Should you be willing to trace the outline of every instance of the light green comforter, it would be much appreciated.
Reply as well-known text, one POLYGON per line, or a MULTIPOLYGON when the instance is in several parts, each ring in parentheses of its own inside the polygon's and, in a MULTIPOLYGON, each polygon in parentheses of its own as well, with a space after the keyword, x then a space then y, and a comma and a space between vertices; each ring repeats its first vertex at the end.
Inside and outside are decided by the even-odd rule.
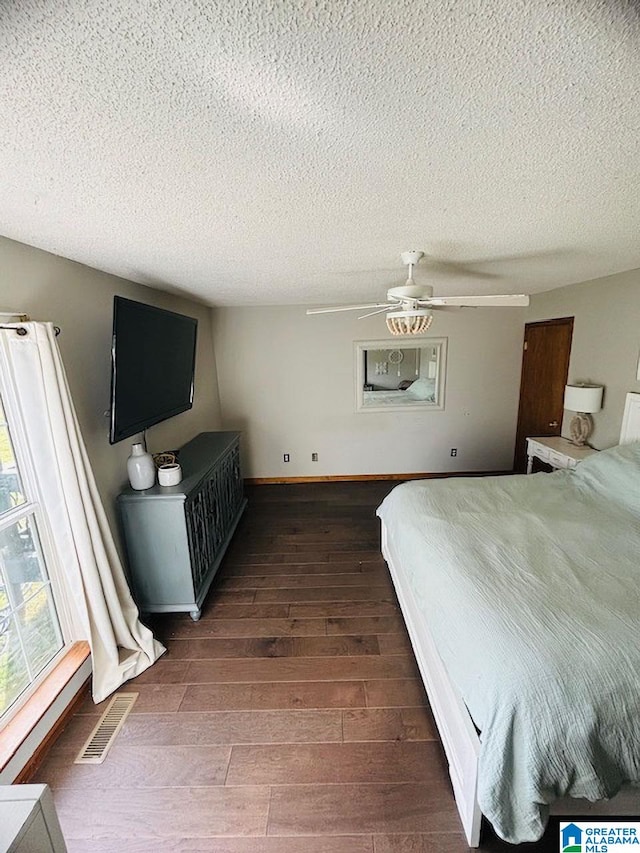
POLYGON ((416 481, 397 486, 378 509, 451 679, 458 688, 481 735, 478 798, 481 809, 501 837, 514 843, 538 839, 544 831, 550 801, 566 795, 594 800, 614 796, 625 782, 640 783, 640 443, 591 456, 573 472, 516 476, 416 481))

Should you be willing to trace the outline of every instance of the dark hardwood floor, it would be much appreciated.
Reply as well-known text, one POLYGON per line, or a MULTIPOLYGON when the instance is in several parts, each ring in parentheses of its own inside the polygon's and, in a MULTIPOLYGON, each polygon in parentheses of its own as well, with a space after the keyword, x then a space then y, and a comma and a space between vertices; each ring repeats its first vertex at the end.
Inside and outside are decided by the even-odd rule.
MULTIPOLYGON (((103 765, 73 765, 73 760, 102 710, 88 700, 71 721, 33 780, 50 784, 70 853, 373 853, 461 853, 468 849, 461 831, 444 759, 386 567, 379 553, 379 526, 374 510, 394 483, 365 482, 253 487, 248 490, 250 503, 208 598, 201 621, 194 624, 187 614, 155 618, 154 629, 169 651, 155 666, 122 689, 139 692, 138 701, 103 765)), ((498 841, 487 828, 481 849, 502 852, 517 849, 498 841)), ((551 830, 543 842, 518 848, 535 851, 559 848, 551 830)))

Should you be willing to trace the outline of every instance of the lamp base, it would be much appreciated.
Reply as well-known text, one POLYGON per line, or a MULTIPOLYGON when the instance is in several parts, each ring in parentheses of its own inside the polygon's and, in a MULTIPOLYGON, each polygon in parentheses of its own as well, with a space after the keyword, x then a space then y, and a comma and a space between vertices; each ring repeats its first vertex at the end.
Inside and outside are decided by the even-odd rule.
POLYGON ((576 413, 570 423, 569 429, 572 443, 577 446, 584 446, 592 431, 593 427, 593 421, 590 415, 586 413, 576 413))

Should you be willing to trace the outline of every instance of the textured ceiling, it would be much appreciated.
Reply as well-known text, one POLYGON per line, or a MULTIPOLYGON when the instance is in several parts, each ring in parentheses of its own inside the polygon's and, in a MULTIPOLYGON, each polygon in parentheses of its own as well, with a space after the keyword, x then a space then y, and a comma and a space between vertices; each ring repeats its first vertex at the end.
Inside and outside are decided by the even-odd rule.
POLYGON ((267 0, 4 0, 0 5, 0 234, 152 286, 186 291, 213 304, 325 303, 379 298, 404 276, 398 253, 416 247, 459 266, 424 265, 419 276, 431 275, 437 293, 535 292, 640 266, 640 60, 640 19, 635 2, 604 0, 374 0, 368 2, 267 0))

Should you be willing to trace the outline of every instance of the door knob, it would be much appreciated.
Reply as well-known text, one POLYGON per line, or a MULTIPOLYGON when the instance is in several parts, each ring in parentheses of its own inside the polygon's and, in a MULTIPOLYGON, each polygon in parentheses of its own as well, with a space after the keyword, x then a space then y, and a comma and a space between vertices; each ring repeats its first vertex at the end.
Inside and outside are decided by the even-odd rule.
POLYGON ((551 428, 556 428, 559 426, 559 422, 554 420, 547 425, 551 428))

